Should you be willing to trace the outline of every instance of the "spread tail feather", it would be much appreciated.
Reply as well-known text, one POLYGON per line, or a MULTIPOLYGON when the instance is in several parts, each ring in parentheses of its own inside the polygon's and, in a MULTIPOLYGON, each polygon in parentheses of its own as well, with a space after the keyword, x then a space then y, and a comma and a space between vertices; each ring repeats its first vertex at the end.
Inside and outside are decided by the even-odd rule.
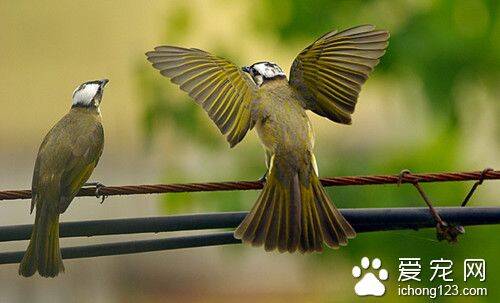
POLYGON ((329 247, 336 248, 347 245, 347 241, 356 235, 355 231, 329 199, 315 172, 311 168, 307 179, 303 183, 299 176, 299 172, 293 172, 286 174, 277 172, 278 167, 272 167, 265 185, 256 203, 235 232, 235 237, 254 246, 264 246, 266 251, 277 250, 281 252, 307 252, 322 251, 322 243, 325 242, 329 247))
POLYGON ((29 245, 20 264, 19 270, 19 274, 26 277, 34 275, 37 270, 42 277, 54 277, 64 270, 59 243, 59 214, 51 215, 44 207, 40 210, 37 209, 37 212, 29 245))

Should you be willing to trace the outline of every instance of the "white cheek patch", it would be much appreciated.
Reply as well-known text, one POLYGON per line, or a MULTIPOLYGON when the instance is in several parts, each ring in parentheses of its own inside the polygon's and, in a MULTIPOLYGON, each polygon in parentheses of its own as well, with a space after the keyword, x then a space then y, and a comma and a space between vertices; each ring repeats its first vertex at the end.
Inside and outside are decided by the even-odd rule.
POLYGON ((256 75, 254 79, 256 83, 258 86, 262 85, 263 81, 263 76, 259 75, 256 75))
POLYGON ((98 84, 86 84, 84 87, 76 90, 75 91, 73 95, 73 105, 77 105, 90 106, 93 100, 99 89, 100 85, 98 84))
POLYGON ((285 74, 281 68, 277 65, 273 63, 269 62, 270 63, 262 63, 254 65, 253 67, 258 73, 262 75, 266 78, 273 78, 277 76, 285 76, 285 74))

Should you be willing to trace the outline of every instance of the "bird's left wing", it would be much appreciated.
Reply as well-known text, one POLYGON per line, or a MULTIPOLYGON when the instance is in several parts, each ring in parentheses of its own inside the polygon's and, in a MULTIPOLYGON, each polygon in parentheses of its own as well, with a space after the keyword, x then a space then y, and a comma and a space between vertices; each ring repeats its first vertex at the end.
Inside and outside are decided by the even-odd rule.
POLYGON ((333 121, 349 125, 351 121, 351 115, 354 111, 361 86, 366 80, 369 74, 379 62, 379 58, 383 55, 388 44, 389 32, 382 30, 376 30, 370 25, 363 25, 338 32, 334 30, 324 35, 301 52, 293 62, 290 73, 290 85, 295 88, 305 102, 304 107, 333 121))
POLYGON ((62 175, 61 179, 59 211, 63 214, 80 189, 89 178, 97 164, 103 151, 104 141, 104 134, 102 126, 100 123, 96 123, 94 129, 88 134, 73 138, 74 142, 71 145, 70 154, 65 165, 65 169, 62 175))
POLYGON ((248 130, 254 126, 255 122, 252 118, 251 112, 253 103, 257 101, 257 87, 247 75, 239 68, 229 61, 198 49, 169 46, 158 46, 155 50, 146 53, 148 60, 152 63, 153 67, 159 70, 162 75, 169 78, 198 103, 202 106, 224 135, 232 147, 242 140, 248 130))
MULTIPOLYGON (((32 189, 31 187, 32 194, 30 210, 30 214, 32 213, 36 205, 38 198, 38 191, 39 187, 40 187, 38 183, 40 179, 40 168, 41 164, 38 155, 37 158, 35 162, 35 165, 32 180, 32 189)), ((45 136, 43 140, 39 149, 39 152, 45 148, 49 139, 49 136, 45 136)))

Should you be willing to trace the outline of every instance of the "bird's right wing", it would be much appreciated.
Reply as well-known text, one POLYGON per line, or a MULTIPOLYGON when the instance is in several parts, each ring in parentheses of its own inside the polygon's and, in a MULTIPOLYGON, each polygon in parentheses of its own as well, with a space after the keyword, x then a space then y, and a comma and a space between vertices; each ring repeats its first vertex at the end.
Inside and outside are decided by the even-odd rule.
POLYGON ((152 63, 153 67, 159 70, 162 75, 167 77, 201 105, 218 127, 222 134, 226 135, 228 141, 232 147, 242 140, 249 129, 253 128, 255 122, 252 118, 251 112, 253 103, 257 101, 257 87, 249 77, 239 68, 229 61, 198 49, 190 49, 171 46, 158 46, 155 50, 146 53, 148 60, 152 63))
POLYGON ((349 125, 351 121, 351 115, 354 111, 358 96, 362 85, 367 79, 369 74, 379 62, 379 58, 383 55, 388 44, 389 32, 382 30, 376 30, 372 25, 362 25, 338 32, 334 30, 324 35, 301 52, 294 61, 290 73, 290 85, 295 88, 305 101, 304 107, 333 121, 349 125))

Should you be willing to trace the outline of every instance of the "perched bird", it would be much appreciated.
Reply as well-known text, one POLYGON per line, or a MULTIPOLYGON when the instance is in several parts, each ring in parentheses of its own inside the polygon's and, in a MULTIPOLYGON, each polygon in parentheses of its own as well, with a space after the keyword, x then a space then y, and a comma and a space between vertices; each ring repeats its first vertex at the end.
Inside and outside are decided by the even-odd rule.
POLYGON ((104 86, 108 83, 107 79, 84 82, 73 93, 71 110, 53 127, 45 137, 39 149, 35 164, 32 182, 32 192, 31 213, 36 206, 36 215, 29 245, 19 267, 19 274, 26 277, 32 276, 37 270, 42 277, 53 277, 64 270, 59 243, 59 215, 65 211, 77 193, 91 175, 98 162, 103 150, 104 136, 99 107, 102 99, 104 86))
POLYGON ((145 54, 154 67, 185 91, 205 109, 232 147, 242 140, 246 133, 255 126, 267 156, 267 174, 264 187, 253 208, 236 230, 235 237, 254 246, 264 246, 266 251, 276 250, 283 252, 303 252, 322 251, 323 242, 334 249, 347 243, 348 239, 355 237, 355 231, 331 202, 319 181, 317 165, 313 151, 314 140, 311 125, 305 110, 310 110, 335 122, 349 124, 362 85, 385 52, 388 43, 389 33, 383 30, 376 30, 372 25, 363 25, 338 32, 334 30, 325 34, 301 52, 293 61, 288 82, 282 68, 271 62, 259 62, 241 69, 229 61, 198 49, 169 46, 160 46, 145 54))

